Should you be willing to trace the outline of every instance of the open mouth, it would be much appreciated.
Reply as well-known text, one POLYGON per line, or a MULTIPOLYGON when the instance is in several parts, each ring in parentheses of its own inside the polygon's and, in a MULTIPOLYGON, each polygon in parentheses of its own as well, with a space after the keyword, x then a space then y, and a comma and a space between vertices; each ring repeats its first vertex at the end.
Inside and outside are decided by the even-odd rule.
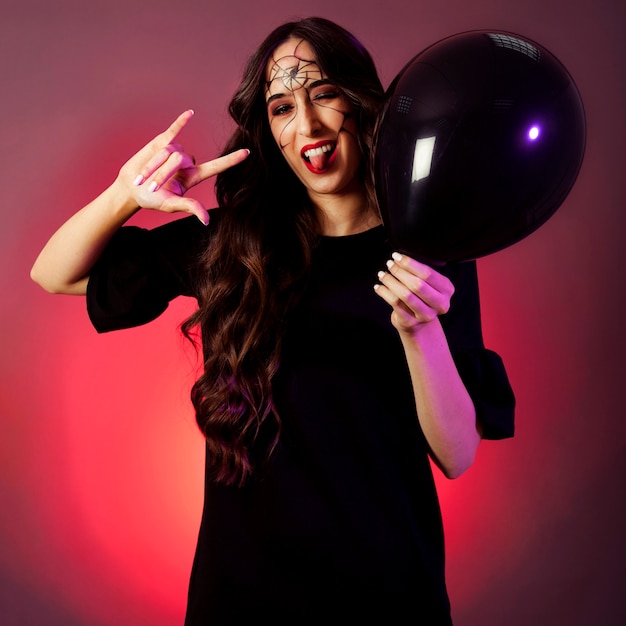
POLYGON ((301 151, 301 155, 308 169, 312 172, 318 174, 326 172, 332 165, 336 156, 336 143, 331 141, 325 141, 312 145, 304 146, 301 151))

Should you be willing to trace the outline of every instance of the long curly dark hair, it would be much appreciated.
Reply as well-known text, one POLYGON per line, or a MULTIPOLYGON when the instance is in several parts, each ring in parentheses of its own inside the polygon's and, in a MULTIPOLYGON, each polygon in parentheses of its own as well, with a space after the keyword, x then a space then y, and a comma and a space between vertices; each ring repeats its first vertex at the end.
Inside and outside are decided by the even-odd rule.
POLYGON ((273 402, 272 381, 280 366, 281 342, 285 321, 305 286, 312 251, 319 236, 319 226, 305 189, 289 167, 270 132, 264 93, 266 67, 275 49, 291 37, 304 39, 311 45, 318 65, 343 92, 352 105, 359 132, 359 141, 363 156, 361 172, 369 202, 376 206, 370 167, 371 140, 375 122, 384 98, 384 92, 371 56, 355 37, 336 24, 318 16, 282 24, 268 36, 249 60, 242 81, 229 106, 229 111, 237 126, 225 148, 224 154, 243 147, 251 149, 251 155, 242 163, 217 176, 215 192, 221 212, 209 244, 202 257, 197 288, 199 308, 183 325, 183 331, 190 338, 196 328, 201 329, 205 371, 194 384, 191 394, 198 424, 207 439, 209 477, 219 483, 242 486, 258 464, 269 458, 278 441, 280 430, 280 417, 273 402))

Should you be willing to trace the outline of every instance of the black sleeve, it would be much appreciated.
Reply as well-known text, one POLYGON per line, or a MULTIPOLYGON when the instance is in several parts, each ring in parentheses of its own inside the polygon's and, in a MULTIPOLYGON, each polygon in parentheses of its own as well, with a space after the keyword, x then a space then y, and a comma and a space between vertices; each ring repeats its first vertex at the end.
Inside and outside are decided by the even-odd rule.
POLYGON ((442 272, 450 278, 455 286, 455 292, 452 298, 450 309, 441 319, 451 352, 460 375, 475 405, 477 416, 483 427, 483 438, 488 439, 501 439, 514 436, 514 420, 515 398, 503 363, 499 355, 484 346, 482 334, 477 269, 474 261, 448 265, 442 272))
POLYGON ((92 269, 87 286, 87 310, 92 324, 99 333, 137 326, 153 320, 166 310, 170 301, 178 296, 193 296, 191 278, 194 264, 207 240, 208 228, 202 225, 197 218, 191 216, 175 220, 162 226, 149 230, 135 226, 123 226, 113 237, 92 269))

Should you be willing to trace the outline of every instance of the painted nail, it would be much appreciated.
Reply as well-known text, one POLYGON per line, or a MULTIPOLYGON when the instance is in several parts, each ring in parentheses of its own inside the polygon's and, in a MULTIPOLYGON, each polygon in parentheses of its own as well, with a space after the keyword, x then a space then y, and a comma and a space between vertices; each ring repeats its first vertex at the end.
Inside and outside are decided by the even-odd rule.
POLYGON ((381 281, 384 276, 385 276, 385 272, 381 271, 379 271, 377 275, 380 280, 381 278, 381 281))
POLYGON ((392 258, 396 261, 400 261, 403 258, 401 254, 397 252, 393 252, 392 254, 392 258))
POLYGON ((152 181, 149 186, 149 190, 150 192, 154 192, 157 188, 158 187, 158 183, 156 181, 152 181))
POLYGON ((389 259, 386 263, 386 265, 389 269, 394 265, 394 261, 390 260, 389 259))
POLYGON ((140 174, 136 176, 136 177, 133 181, 133 185, 137 186, 141 184, 145 178, 140 174))

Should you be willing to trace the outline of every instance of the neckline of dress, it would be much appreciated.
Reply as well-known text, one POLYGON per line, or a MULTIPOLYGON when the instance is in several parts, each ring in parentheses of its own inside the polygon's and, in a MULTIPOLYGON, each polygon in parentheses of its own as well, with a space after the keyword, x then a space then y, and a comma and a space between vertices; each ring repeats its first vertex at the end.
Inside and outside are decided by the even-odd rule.
POLYGON ((353 240, 359 238, 365 238, 371 235, 379 233, 384 230, 384 224, 379 224, 375 226, 366 230, 355 233, 348 234, 344 235, 320 235, 320 239, 324 241, 340 241, 353 240))

